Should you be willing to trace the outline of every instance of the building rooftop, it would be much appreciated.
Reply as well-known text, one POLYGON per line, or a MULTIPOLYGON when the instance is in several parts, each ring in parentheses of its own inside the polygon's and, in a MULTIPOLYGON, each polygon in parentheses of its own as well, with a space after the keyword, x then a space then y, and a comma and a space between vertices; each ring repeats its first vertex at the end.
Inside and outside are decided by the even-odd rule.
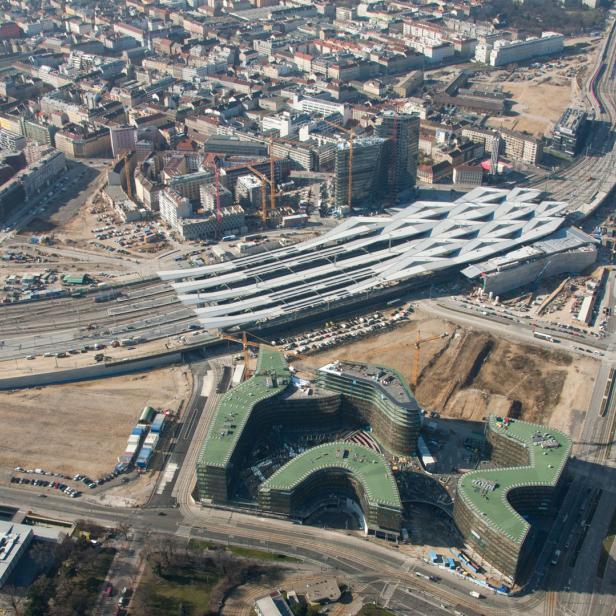
POLYGON ((580 108, 568 107, 563 113, 555 127, 555 131, 560 131, 569 134, 576 134, 587 118, 587 112, 580 108))
POLYGON ((340 441, 335 441, 311 448, 291 460, 277 471, 260 486, 259 490, 292 490, 315 472, 326 469, 340 469, 350 472, 361 484, 369 505, 381 505, 394 508, 401 508, 401 502, 396 482, 383 455, 362 445, 340 441))
POLYGON ((225 467, 229 462, 246 424, 256 404, 285 391, 291 380, 291 375, 283 355, 272 349, 261 346, 255 374, 248 380, 242 383, 225 394, 217 407, 208 433, 202 447, 198 464, 202 466, 212 466, 225 467))
POLYGON ((541 192, 535 189, 517 188, 512 190, 478 187, 453 202, 418 201, 389 215, 351 217, 319 237, 257 255, 241 257, 231 261, 196 268, 159 272, 160 279, 171 281, 182 302, 193 306, 207 297, 206 306, 194 309, 200 321, 208 330, 279 319, 290 319, 309 310, 328 310, 337 302, 347 301, 400 284, 412 284, 450 268, 459 270, 469 265, 534 242, 552 233, 563 224, 566 202, 540 201, 541 192))
POLYGON ((406 408, 418 409, 419 406, 408 385, 404 378, 395 370, 389 367, 379 366, 378 365, 347 361, 337 361, 319 368, 320 371, 328 373, 347 376, 365 381, 379 388, 384 395, 388 397, 395 403, 406 408))
POLYGON ((6 581, 21 555, 23 550, 32 538, 33 530, 30 526, 10 522, 0 521, 0 589, 6 581))
POLYGON ((512 489, 523 487, 555 486, 569 457, 572 444, 570 438, 560 431, 540 425, 512 419, 490 416, 488 421, 490 430, 499 435, 513 440, 528 450, 530 465, 477 470, 466 473, 458 482, 458 496, 488 524, 515 542, 522 544, 531 525, 509 504, 507 496, 512 489))
POLYGON ((472 280, 481 276, 488 275, 517 266, 528 261, 554 256, 564 252, 579 249, 585 246, 591 246, 599 242, 576 227, 568 227, 559 229, 549 236, 532 244, 482 262, 471 265, 460 272, 472 280))

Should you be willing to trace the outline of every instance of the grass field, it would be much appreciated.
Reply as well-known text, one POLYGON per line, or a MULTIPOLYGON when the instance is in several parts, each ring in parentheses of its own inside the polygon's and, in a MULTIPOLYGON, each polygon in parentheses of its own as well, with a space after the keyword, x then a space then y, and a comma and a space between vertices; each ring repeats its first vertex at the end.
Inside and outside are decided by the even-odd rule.
MULTIPOLYGON (((209 601, 212 590, 221 578, 220 571, 187 566, 175 569, 163 577, 156 575, 148 564, 137 593, 143 597, 145 611, 140 607, 132 611, 138 615, 157 616, 165 616, 182 613, 187 616, 200 614, 209 601)), ((136 602, 138 606, 141 602, 136 602)))
POLYGON ((214 543, 203 540, 190 539, 188 546, 191 549, 199 549, 203 550, 210 549, 221 549, 240 557, 258 560, 293 563, 301 562, 299 559, 282 554, 250 548, 245 548, 237 546, 227 546, 223 547, 214 543))

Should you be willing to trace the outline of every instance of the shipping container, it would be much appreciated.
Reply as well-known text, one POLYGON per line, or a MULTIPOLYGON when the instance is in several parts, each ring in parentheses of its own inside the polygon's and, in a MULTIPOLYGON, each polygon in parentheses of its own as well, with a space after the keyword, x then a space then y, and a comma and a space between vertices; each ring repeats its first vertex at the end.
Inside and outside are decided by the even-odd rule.
POLYGON ((162 433, 164 429, 165 419, 165 415, 162 413, 157 413, 153 421, 151 428, 151 432, 156 433, 162 433))
POLYGON ((143 411, 139 419, 139 424, 150 424, 155 415, 155 411, 151 406, 146 406, 143 411))
POLYGON ((140 469, 145 470, 147 467, 151 459, 153 451, 153 449, 143 448, 136 460, 136 466, 140 469))
POLYGON ((136 453, 139 447, 139 443, 133 443, 128 443, 125 449, 126 454, 127 453, 136 453))
POLYGON ((144 447, 150 447, 153 449, 155 448, 157 444, 159 439, 159 435, 155 433, 150 433, 146 438, 144 442, 144 447))
POLYGON ((128 443, 139 443, 141 439, 141 435, 131 434, 128 439, 128 443))
POLYGON ((146 431, 146 427, 142 425, 137 425, 132 429, 131 434, 132 435, 136 435, 134 434, 141 436, 146 431))

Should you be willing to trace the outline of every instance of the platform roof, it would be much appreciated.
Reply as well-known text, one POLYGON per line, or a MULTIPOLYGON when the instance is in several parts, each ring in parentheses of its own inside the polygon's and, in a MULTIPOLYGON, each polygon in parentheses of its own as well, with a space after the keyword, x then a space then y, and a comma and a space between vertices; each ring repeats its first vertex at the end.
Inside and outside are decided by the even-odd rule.
POLYGON ((201 267, 160 272, 161 279, 171 281, 182 302, 188 305, 202 304, 196 311, 200 321, 208 330, 267 321, 294 314, 300 315, 308 307, 334 307, 337 302, 451 269, 459 269, 533 243, 553 233, 563 224, 566 202, 540 201, 541 192, 534 189, 516 189, 510 190, 480 187, 452 202, 418 201, 389 215, 369 217, 352 217, 320 236, 306 241, 221 263, 201 267))
POLYGON ((508 493, 516 488, 531 487, 555 486, 558 481, 571 452, 571 439, 562 432, 536 424, 510 419, 507 424, 502 417, 490 416, 488 429, 505 438, 511 439, 528 450, 530 465, 471 471, 459 479, 458 486, 458 496, 487 524, 517 543, 523 543, 530 525, 510 504, 507 497, 508 493), (539 444, 535 444, 533 440, 537 435, 550 436, 558 446, 551 448, 544 448, 539 444), (478 489, 474 481, 492 482, 495 486, 493 490, 489 491, 478 489))

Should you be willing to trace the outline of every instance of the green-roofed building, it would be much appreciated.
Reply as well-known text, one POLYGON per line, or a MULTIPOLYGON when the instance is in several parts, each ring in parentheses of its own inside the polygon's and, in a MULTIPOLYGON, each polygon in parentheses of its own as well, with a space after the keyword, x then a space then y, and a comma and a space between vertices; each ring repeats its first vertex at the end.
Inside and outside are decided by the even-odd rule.
POLYGON ((91 277, 87 274, 82 274, 79 273, 75 274, 66 274, 62 279, 64 284, 76 286, 89 284, 91 281, 91 277))
POLYGON ((263 406, 266 401, 284 392, 291 382, 291 375, 283 356, 279 353, 265 347, 261 347, 258 359, 256 372, 251 378, 225 394, 215 412, 209 431, 203 444, 197 466, 198 487, 200 498, 221 502, 228 500, 228 494, 234 460, 239 453, 238 443, 255 409, 263 406))
POLYGON ((282 355, 272 348, 261 346, 255 375, 225 394, 217 406, 197 463, 198 498, 205 503, 232 504, 236 498, 244 499, 245 482, 242 473, 259 436, 271 430, 302 431, 314 434, 371 426, 374 449, 352 442, 336 442, 308 449, 277 470, 268 480, 261 476, 257 496, 257 504, 261 510, 290 516, 307 517, 311 508, 332 497, 343 505, 348 499, 359 503, 366 521, 365 530, 396 537, 401 525, 402 509, 395 481, 383 456, 376 448, 406 456, 414 453, 420 426, 420 409, 405 381, 397 372, 383 367, 339 361, 319 370, 315 390, 292 386, 292 375, 282 355))
POLYGON ((491 461, 498 467, 472 471, 460 478, 454 505, 454 519, 468 546, 497 569, 514 580, 519 577, 520 566, 531 552, 536 537, 533 527, 522 516, 547 515, 553 512, 554 504, 571 448, 571 438, 558 430, 518 420, 490 416, 486 426, 486 438, 491 447, 491 461))
POLYGON ((362 445, 348 442, 332 442, 311 448, 291 460, 260 485, 258 499, 262 509, 291 516, 307 514, 312 503, 325 499, 333 493, 339 498, 346 496, 351 499, 357 498, 365 515, 365 530, 369 532, 399 534, 402 515, 402 506, 396 482, 384 457, 379 453, 362 445))
POLYGON ((337 361, 320 368, 317 373, 316 383, 327 390, 339 392, 343 399, 343 410, 370 425, 376 438, 388 451, 401 455, 415 455, 421 424, 421 410, 405 379, 394 369, 382 366, 348 361, 337 361))

